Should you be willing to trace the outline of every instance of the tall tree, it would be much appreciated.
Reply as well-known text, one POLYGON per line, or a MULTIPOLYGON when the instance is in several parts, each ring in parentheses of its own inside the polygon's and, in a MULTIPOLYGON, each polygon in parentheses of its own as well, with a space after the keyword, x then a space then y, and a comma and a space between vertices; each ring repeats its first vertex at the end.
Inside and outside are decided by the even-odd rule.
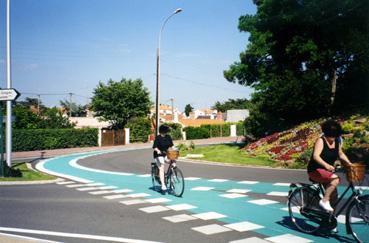
POLYGON ((228 70, 224 71, 224 75, 228 81, 252 87, 256 90, 252 96, 253 107, 250 118, 254 119, 254 125, 263 124, 265 131, 282 128, 306 120, 340 112, 358 110, 369 107, 369 63, 366 59, 369 55, 369 27, 368 23, 369 1, 365 0, 271 0, 259 0, 254 2, 258 5, 257 14, 241 16, 239 20, 239 30, 250 33, 249 43, 246 50, 240 54, 240 61, 232 64, 228 70))
POLYGON ((236 109, 249 109, 251 104, 250 105, 250 101, 246 99, 230 99, 222 103, 218 101, 216 102, 212 108, 217 110, 221 112, 226 112, 227 110, 236 109))
POLYGON ((95 111, 96 115, 106 121, 110 121, 113 128, 124 128, 124 127, 130 119, 149 115, 151 103, 148 89, 143 86, 143 81, 140 79, 133 80, 129 79, 123 79, 118 82, 110 80, 105 84, 100 81, 98 85, 95 89, 91 104, 91 109, 95 111))
POLYGON ((184 113, 185 111, 186 116, 190 116, 189 115, 193 110, 194 108, 189 104, 188 103, 185 107, 184 113))

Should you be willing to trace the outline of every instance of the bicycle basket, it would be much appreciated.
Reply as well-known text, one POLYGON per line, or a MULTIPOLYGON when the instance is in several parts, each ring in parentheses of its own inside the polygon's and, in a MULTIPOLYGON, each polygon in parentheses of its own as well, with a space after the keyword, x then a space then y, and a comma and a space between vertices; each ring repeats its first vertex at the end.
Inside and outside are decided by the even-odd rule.
POLYGON ((172 150, 170 148, 167 152, 167 155, 168 159, 173 160, 174 160, 178 159, 179 155, 179 151, 177 150, 172 150))
POLYGON ((354 164, 347 166, 346 167, 346 172, 347 180, 352 183, 359 183, 363 181, 365 176, 366 167, 365 164, 357 163, 358 164, 354 164))

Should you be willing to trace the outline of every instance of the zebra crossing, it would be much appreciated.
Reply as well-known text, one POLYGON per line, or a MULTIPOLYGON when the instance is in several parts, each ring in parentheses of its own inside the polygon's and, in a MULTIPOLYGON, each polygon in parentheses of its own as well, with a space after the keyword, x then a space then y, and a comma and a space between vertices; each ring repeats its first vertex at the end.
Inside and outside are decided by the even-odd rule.
MULTIPOLYGON (((168 214, 162 217, 162 219, 172 223, 177 224, 184 222, 199 220, 204 222, 204 225, 190 228, 195 232, 206 235, 223 234, 234 231, 239 232, 246 232, 253 231, 265 228, 265 226, 249 221, 242 221, 234 223, 223 223, 223 222, 207 224, 206 222, 210 220, 218 220, 228 218, 225 214, 213 211, 206 211, 194 214, 191 210, 199 208, 197 206, 189 203, 173 203, 172 199, 165 197, 159 196, 160 194, 153 195, 145 192, 139 192, 129 188, 120 188, 116 186, 109 185, 99 182, 82 183, 65 179, 60 179, 56 184, 95 196, 99 196, 106 200, 114 201, 124 206, 139 205, 138 210, 143 213, 150 214, 160 213, 164 212, 168 214)), ((276 236, 263 238, 257 237, 248 237, 234 241, 231 243, 254 242, 313 242, 312 240, 291 234, 281 234, 276 236)), ((248 203, 261 206, 274 204, 278 204, 281 200, 285 200, 286 195, 286 191, 278 191, 274 190, 264 195, 274 197, 278 197, 282 198, 278 201, 264 198, 247 200, 248 203)), ((218 196, 230 200, 234 199, 247 198, 252 191, 251 189, 237 188, 231 188, 218 196)), ((218 190, 216 186, 194 186, 188 190, 195 192, 201 192, 218 190)), ((242 181, 237 184, 244 185, 255 185, 260 182, 254 181, 242 181)), ((216 184, 229 181, 226 179, 210 179, 209 182, 216 184)), ((289 183, 275 183, 275 187, 287 187, 289 183)), ((185 181, 196 181, 202 179, 190 177, 185 181)), ((136 176, 142 178, 147 177, 147 174, 136 176)))

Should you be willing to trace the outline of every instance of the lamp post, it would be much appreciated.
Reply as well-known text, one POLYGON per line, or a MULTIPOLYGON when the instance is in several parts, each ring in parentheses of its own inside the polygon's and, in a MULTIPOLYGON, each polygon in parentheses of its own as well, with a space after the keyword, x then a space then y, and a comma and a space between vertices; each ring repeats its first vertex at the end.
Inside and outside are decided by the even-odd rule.
POLYGON ((159 38, 157 52, 157 56, 156 75, 156 120, 156 134, 154 135, 158 135, 159 134, 160 116, 159 112, 160 94, 160 53, 161 37, 165 24, 167 23, 170 18, 176 14, 181 12, 183 10, 180 8, 178 8, 170 15, 166 18, 161 27, 159 34, 159 38))

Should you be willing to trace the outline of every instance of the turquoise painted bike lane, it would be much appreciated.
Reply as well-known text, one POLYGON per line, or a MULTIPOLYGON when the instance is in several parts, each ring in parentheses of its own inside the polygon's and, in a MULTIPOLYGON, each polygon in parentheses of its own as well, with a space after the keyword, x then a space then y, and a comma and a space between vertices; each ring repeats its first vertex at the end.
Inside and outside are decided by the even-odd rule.
MULTIPOLYGON (((103 183, 107 186, 115 186, 119 189, 129 189, 133 191, 132 193, 145 193, 150 194, 146 199, 153 198, 164 197, 172 200, 165 205, 183 204, 184 203, 192 205, 196 207, 187 211, 194 213, 216 212, 227 216, 217 220, 226 224, 242 222, 246 221, 263 227, 253 231, 265 235, 269 237, 287 234, 295 235, 316 242, 338 242, 338 239, 319 237, 302 233, 296 230, 290 228, 289 213, 285 210, 287 207, 286 203, 276 203, 267 205, 258 205, 250 202, 250 201, 263 198, 263 195, 272 192, 288 192, 289 187, 285 186, 280 186, 269 183, 258 182, 254 184, 243 184, 237 181, 230 180, 215 182, 208 179, 186 180, 185 185, 185 191, 181 199, 171 195, 162 195, 151 188, 151 178, 148 174, 144 175, 129 173, 129 171, 121 173, 95 170, 72 165, 78 163, 78 159, 115 151, 105 151, 103 152, 93 152, 64 156, 51 159, 44 161, 43 167, 50 171, 91 181, 103 183), (251 190, 245 196, 237 198, 227 198, 223 195, 230 193, 226 191, 234 189, 238 189, 251 190), (198 187, 209 187, 214 189, 204 191, 190 190, 198 187)), ((347 235, 343 224, 338 224, 339 236, 343 237, 350 242, 351 236, 347 235)), ((147 173, 151 172, 149 163, 147 173)), ((288 199, 285 196, 284 201, 288 199)))

